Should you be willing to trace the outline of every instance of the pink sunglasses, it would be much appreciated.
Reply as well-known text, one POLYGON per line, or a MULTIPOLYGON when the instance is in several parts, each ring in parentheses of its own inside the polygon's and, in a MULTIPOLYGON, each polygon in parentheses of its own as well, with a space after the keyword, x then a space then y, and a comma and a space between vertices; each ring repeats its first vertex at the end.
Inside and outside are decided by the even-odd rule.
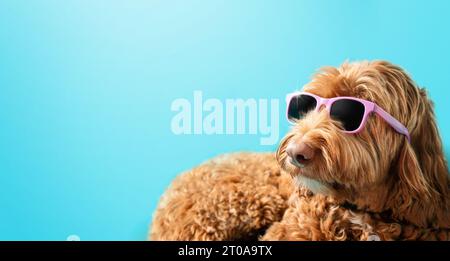
POLYGON ((349 133, 358 133, 363 129, 367 121, 368 117, 372 112, 375 113, 383 119, 395 130, 399 133, 405 135, 410 142, 410 136, 407 128, 396 119, 376 104, 367 100, 350 97, 345 97, 323 98, 313 94, 305 92, 296 92, 288 95, 287 98, 287 112, 286 110, 288 120, 293 123, 302 118, 310 111, 317 111, 324 104, 331 118, 340 121, 343 126, 344 132, 349 133))

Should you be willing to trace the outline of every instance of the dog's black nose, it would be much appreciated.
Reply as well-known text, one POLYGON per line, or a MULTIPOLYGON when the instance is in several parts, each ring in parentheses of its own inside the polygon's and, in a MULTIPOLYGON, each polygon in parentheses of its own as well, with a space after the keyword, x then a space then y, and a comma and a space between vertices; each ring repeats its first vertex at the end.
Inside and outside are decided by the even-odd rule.
POLYGON ((311 159, 313 159, 315 152, 315 150, 306 144, 302 142, 291 142, 287 147, 286 152, 291 159, 291 160, 294 164, 302 167, 303 166, 308 163, 311 159))

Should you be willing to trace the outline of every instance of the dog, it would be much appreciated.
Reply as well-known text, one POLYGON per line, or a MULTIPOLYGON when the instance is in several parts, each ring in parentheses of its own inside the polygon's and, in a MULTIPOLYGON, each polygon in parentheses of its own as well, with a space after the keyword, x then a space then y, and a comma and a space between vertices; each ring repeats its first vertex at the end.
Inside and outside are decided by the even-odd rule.
POLYGON ((346 62, 337 68, 323 67, 301 91, 289 95, 287 113, 293 127, 282 140, 276 153, 240 153, 220 156, 193 169, 176 178, 162 197, 154 216, 149 235, 149 240, 237 240, 248 239, 271 240, 450 240, 450 201, 448 169, 436 123, 432 104, 424 89, 418 87, 403 69, 386 61, 363 61, 359 62, 346 62))

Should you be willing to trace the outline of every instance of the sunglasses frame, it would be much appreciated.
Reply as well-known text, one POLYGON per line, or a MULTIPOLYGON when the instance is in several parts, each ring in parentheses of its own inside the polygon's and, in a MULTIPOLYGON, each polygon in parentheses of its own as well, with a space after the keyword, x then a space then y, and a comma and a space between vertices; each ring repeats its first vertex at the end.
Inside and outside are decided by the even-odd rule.
POLYGON ((367 120, 373 112, 379 116, 395 130, 399 133, 405 135, 410 142, 410 137, 408 129, 405 126, 375 103, 366 100, 353 97, 341 96, 330 98, 323 98, 314 94, 307 92, 298 91, 288 94, 286 97, 287 106, 286 109, 286 117, 290 123, 295 123, 295 121, 291 120, 289 116, 289 105, 293 98, 302 95, 306 95, 312 97, 316 100, 316 106, 313 111, 317 111, 324 105, 330 115, 332 105, 335 101, 344 99, 357 101, 363 104, 364 108, 364 112, 363 117, 359 126, 356 130, 351 131, 341 130, 346 133, 353 134, 361 132, 364 128, 366 124, 367 120))

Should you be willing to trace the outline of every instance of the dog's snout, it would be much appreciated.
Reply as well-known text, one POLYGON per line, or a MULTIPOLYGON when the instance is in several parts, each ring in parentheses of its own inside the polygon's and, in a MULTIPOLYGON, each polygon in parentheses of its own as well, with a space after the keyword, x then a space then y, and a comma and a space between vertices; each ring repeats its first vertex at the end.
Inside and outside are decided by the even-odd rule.
POLYGON ((305 143, 303 142, 291 142, 287 147, 286 152, 293 162, 293 163, 297 165, 304 166, 309 160, 313 159, 315 152, 315 150, 305 143))

